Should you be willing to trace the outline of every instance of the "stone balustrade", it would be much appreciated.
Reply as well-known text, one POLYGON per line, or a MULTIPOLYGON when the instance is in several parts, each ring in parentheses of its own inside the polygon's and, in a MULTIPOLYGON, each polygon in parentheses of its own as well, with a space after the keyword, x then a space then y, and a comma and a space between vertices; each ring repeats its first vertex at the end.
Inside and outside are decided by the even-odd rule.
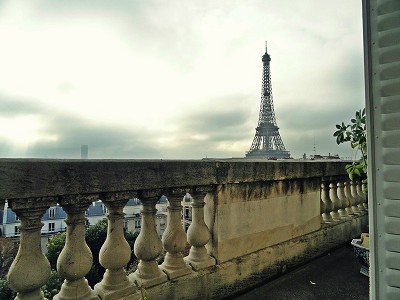
POLYGON ((330 223, 348 219, 354 215, 363 215, 367 214, 367 195, 365 191, 366 186, 365 181, 361 180, 350 181, 350 179, 344 175, 343 176, 339 176, 327 178, 322 178, 321 189, 321 215, 323 223, 330 223))
POLYGON ((310 253, 317 255, 353 237, 361 231, 361 226, 366 224, 366 197, 362 188, 362 181, 349 182, 344 171, 345 162, 263 161, 243 160, 169 161, 101 160, 38 160, 0 159, 0 206, 5 200, 21 221, 19 251, 8 273, 9 286, 18 293, 16 299, 44 299, 41 288, 49 278, 50 266, 41 249, 41 217, 47 208, 58 203, 67 212, 67 234, 66 243, 58 259, 57 272, 65 280, 55 299, 140 299, 143 288, 155 299, 189 299, 225 297, 247 287, 240 283, 254 284, 282 272, 288 268, 311 258, 310 253), (100 251, 99 262, 106 270, 101 281, 93 287, 89 286, 85 277, 92 265, 93 256, 85 241, 85 211, 92 201, 100 198, 108 209, 108 226, 107 237, 100 251), (123 208, 128 199, 139 197, 143 204, 141 230, 132 250, 123 236, 123 208), (155 204, 162 194, 169 199, 167 227, 161 239, 157 234, 155 220, 155 204), (192 221, 186 233, 181 223, 181 202, 184 197, 186 202, 189 198, 192 209, 192 221), (133 251, 139 261, 137 271, 127 275, 124 269, 133 251), (158 265, 156 259, 165 250, 164 263, 158 265), (191 248, 186 258, 182 254, 186 247, 191 248))

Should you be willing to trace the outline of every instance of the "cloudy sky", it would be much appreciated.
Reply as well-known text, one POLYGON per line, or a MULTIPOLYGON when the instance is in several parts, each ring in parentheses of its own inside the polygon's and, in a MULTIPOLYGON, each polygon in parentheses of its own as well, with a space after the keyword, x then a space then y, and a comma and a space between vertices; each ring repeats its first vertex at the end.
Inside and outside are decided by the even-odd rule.
POLYGON ((271 58, 272 87, 277 121, 284 144, 295 159, 304 153, 313 154, 314 139, 318 154, 338 153, 342 156, 354 155, 349 146, 337 146, 332 135, 336 123, 349 120, 356 110, 364 107, 361 1, 281 0, 167 0, 121 0, 117 1, 101 0, 36 0, 24 1, 0 0, 0 157, 79 158, 81 144, 89 145, 89 158, 161 158, 166 159, 216 157, 243 157, 250 147, 257 125, 261 91, 262 63, 266 40, 271 58))

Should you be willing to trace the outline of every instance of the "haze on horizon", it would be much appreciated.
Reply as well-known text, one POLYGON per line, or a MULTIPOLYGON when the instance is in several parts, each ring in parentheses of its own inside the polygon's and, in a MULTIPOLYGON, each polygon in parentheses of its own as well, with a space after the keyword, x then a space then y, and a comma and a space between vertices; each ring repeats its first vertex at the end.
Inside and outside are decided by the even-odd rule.
POLYGON ((160 0, 138 1, 83 1, 79 0, 61 1, 42 0, 20 1, 2 0, 0 4, 0 38, 3 42, 0 61, 0 157, 79 158, 81 144, 89 145, 89 158, 130 158, 197 159, 205 157, 243 157, 250 147, 257 125, 261 91, 262 63, 266 40, 271 58, 272 86, 276 118, 285 147, 296 159, 304 153, 313 154, 314 140, 319 154, 337 153, 341 156, 355 156, 348 145, 337 146, 332 135, 338 122, 348 121, 364 104, 361 1, 336 1, 302 0, 196 1, 160 0))

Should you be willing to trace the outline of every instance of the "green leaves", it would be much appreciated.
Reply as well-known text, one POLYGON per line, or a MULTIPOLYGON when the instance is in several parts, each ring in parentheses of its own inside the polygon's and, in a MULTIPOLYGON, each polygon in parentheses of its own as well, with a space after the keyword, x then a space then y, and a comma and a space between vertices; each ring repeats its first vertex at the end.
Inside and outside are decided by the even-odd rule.
POLYGON ((365 108, 356 112, 355 117, 351 119, 351 124, 347 125, 343 122, 340 124, 336 124, 336 130, 333 135, 336 139, 337 144, 341 144, 349 141, 352 148, 360 150, 362 156, 360 160, 351 164, 345 166, 346 170, 349 175, 350 180, 353 180, 354 175, 361 176, 361 173, 367 173, 367 151, 366 128, 366 119, 365 108))
POLYGON ((362 147, 366 142, 366 126, 365 119, 366 121, 365 113, 365 109, 356 112, 356 118, 351 119, 351 125, 347 125, 343 122, 340 124, 336 124, 336 130, 333 135, 336 139, 337 144, 339 144, 350 141, 353 148, 362 147))
POLYGON ((345 168, 347 173, 348 173, 350 180, 354 181, 353 180, 354 175, 361 176, 361 173, 366 173, 366 171, 364 169, 364 163, 360 162, 355 162, 352 164, 346 165, 345 168))
POLYGON ((60 232, 50 236, 47 243, 47 253, 46 255, 50 263, 52 269, 56 269, 57 261, 58 257, 60 254, 65 244, 66 238, 66 232, 60 232))
POLYGON ((16 295, 16 293, 12 290, 11 289, 8 285, 7 279, 4 277, 5 278, 0 278, 0 299, 14 299, 16 295))
MULTIPOLYGON (((93 264, 91 269, 86 276, 86 278, 91 286, 101 281, 105 270, 101 265, 99 261, 99 252, 107 237, 107 232, 108 224, 107 219, 104 219, 92 226, 86 227, 85 234, 85 240, 92 252, 93 258, 93 264)), ((48 251, 46 255, 51 265, 52 269, 56 269, 57 259, 65 244, 66 236, 66 232, 63 232, 52 235, 49 239, 47 245, 48 251)), ((135 241, 139 233, 132 233, 126 230, 124 230, 125 239, 127 240, 132 249, 133 249, 135 241)), ((138 260, 132 252, 131 258, 127 266, 128 268, 138 260)), ((54 282, 57 283, 56 277, 54 277, 54 282)), ((56 288, 52 288, 52 290, 57 290, 56 288)))

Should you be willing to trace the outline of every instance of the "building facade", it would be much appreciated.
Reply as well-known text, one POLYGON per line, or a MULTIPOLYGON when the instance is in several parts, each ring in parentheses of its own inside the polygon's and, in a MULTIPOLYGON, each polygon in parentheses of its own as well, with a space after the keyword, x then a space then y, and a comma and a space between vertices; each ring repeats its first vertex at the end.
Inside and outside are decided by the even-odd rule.
MULTIPOLYGON (((43 225, 41 231, 42 235, 48 235, 65 231, 67 227, 65 220, 67 215, 61 206, 57 205, 47 209, 42 218, 43 225)), ((16 214, 8 207, 8 203, 5 202, 4 210, 0 210, 0 236, 11 238, 16 238, 20 236, 19 225, 20 227, 20 221, 16 214)), ((141 228, 141 217, 142 203, 139 199, 135 198, 133 199, 129 199, 123 210, 125 215, 124 226, 126 229, 132 232, 139 232, 141 228)), ((87 226, 95 225, 98 222, 106 218, 108 213, 108 209, 101 200, 99 200, 91 204, 85 212, 87 226)), ((157 212, 156 215, 155 220, 157 232, 161 238, 166 228, 167 222, 168 210, 167 212, 168 201, 166 197, 162 196, 156 205, 157 212)))

